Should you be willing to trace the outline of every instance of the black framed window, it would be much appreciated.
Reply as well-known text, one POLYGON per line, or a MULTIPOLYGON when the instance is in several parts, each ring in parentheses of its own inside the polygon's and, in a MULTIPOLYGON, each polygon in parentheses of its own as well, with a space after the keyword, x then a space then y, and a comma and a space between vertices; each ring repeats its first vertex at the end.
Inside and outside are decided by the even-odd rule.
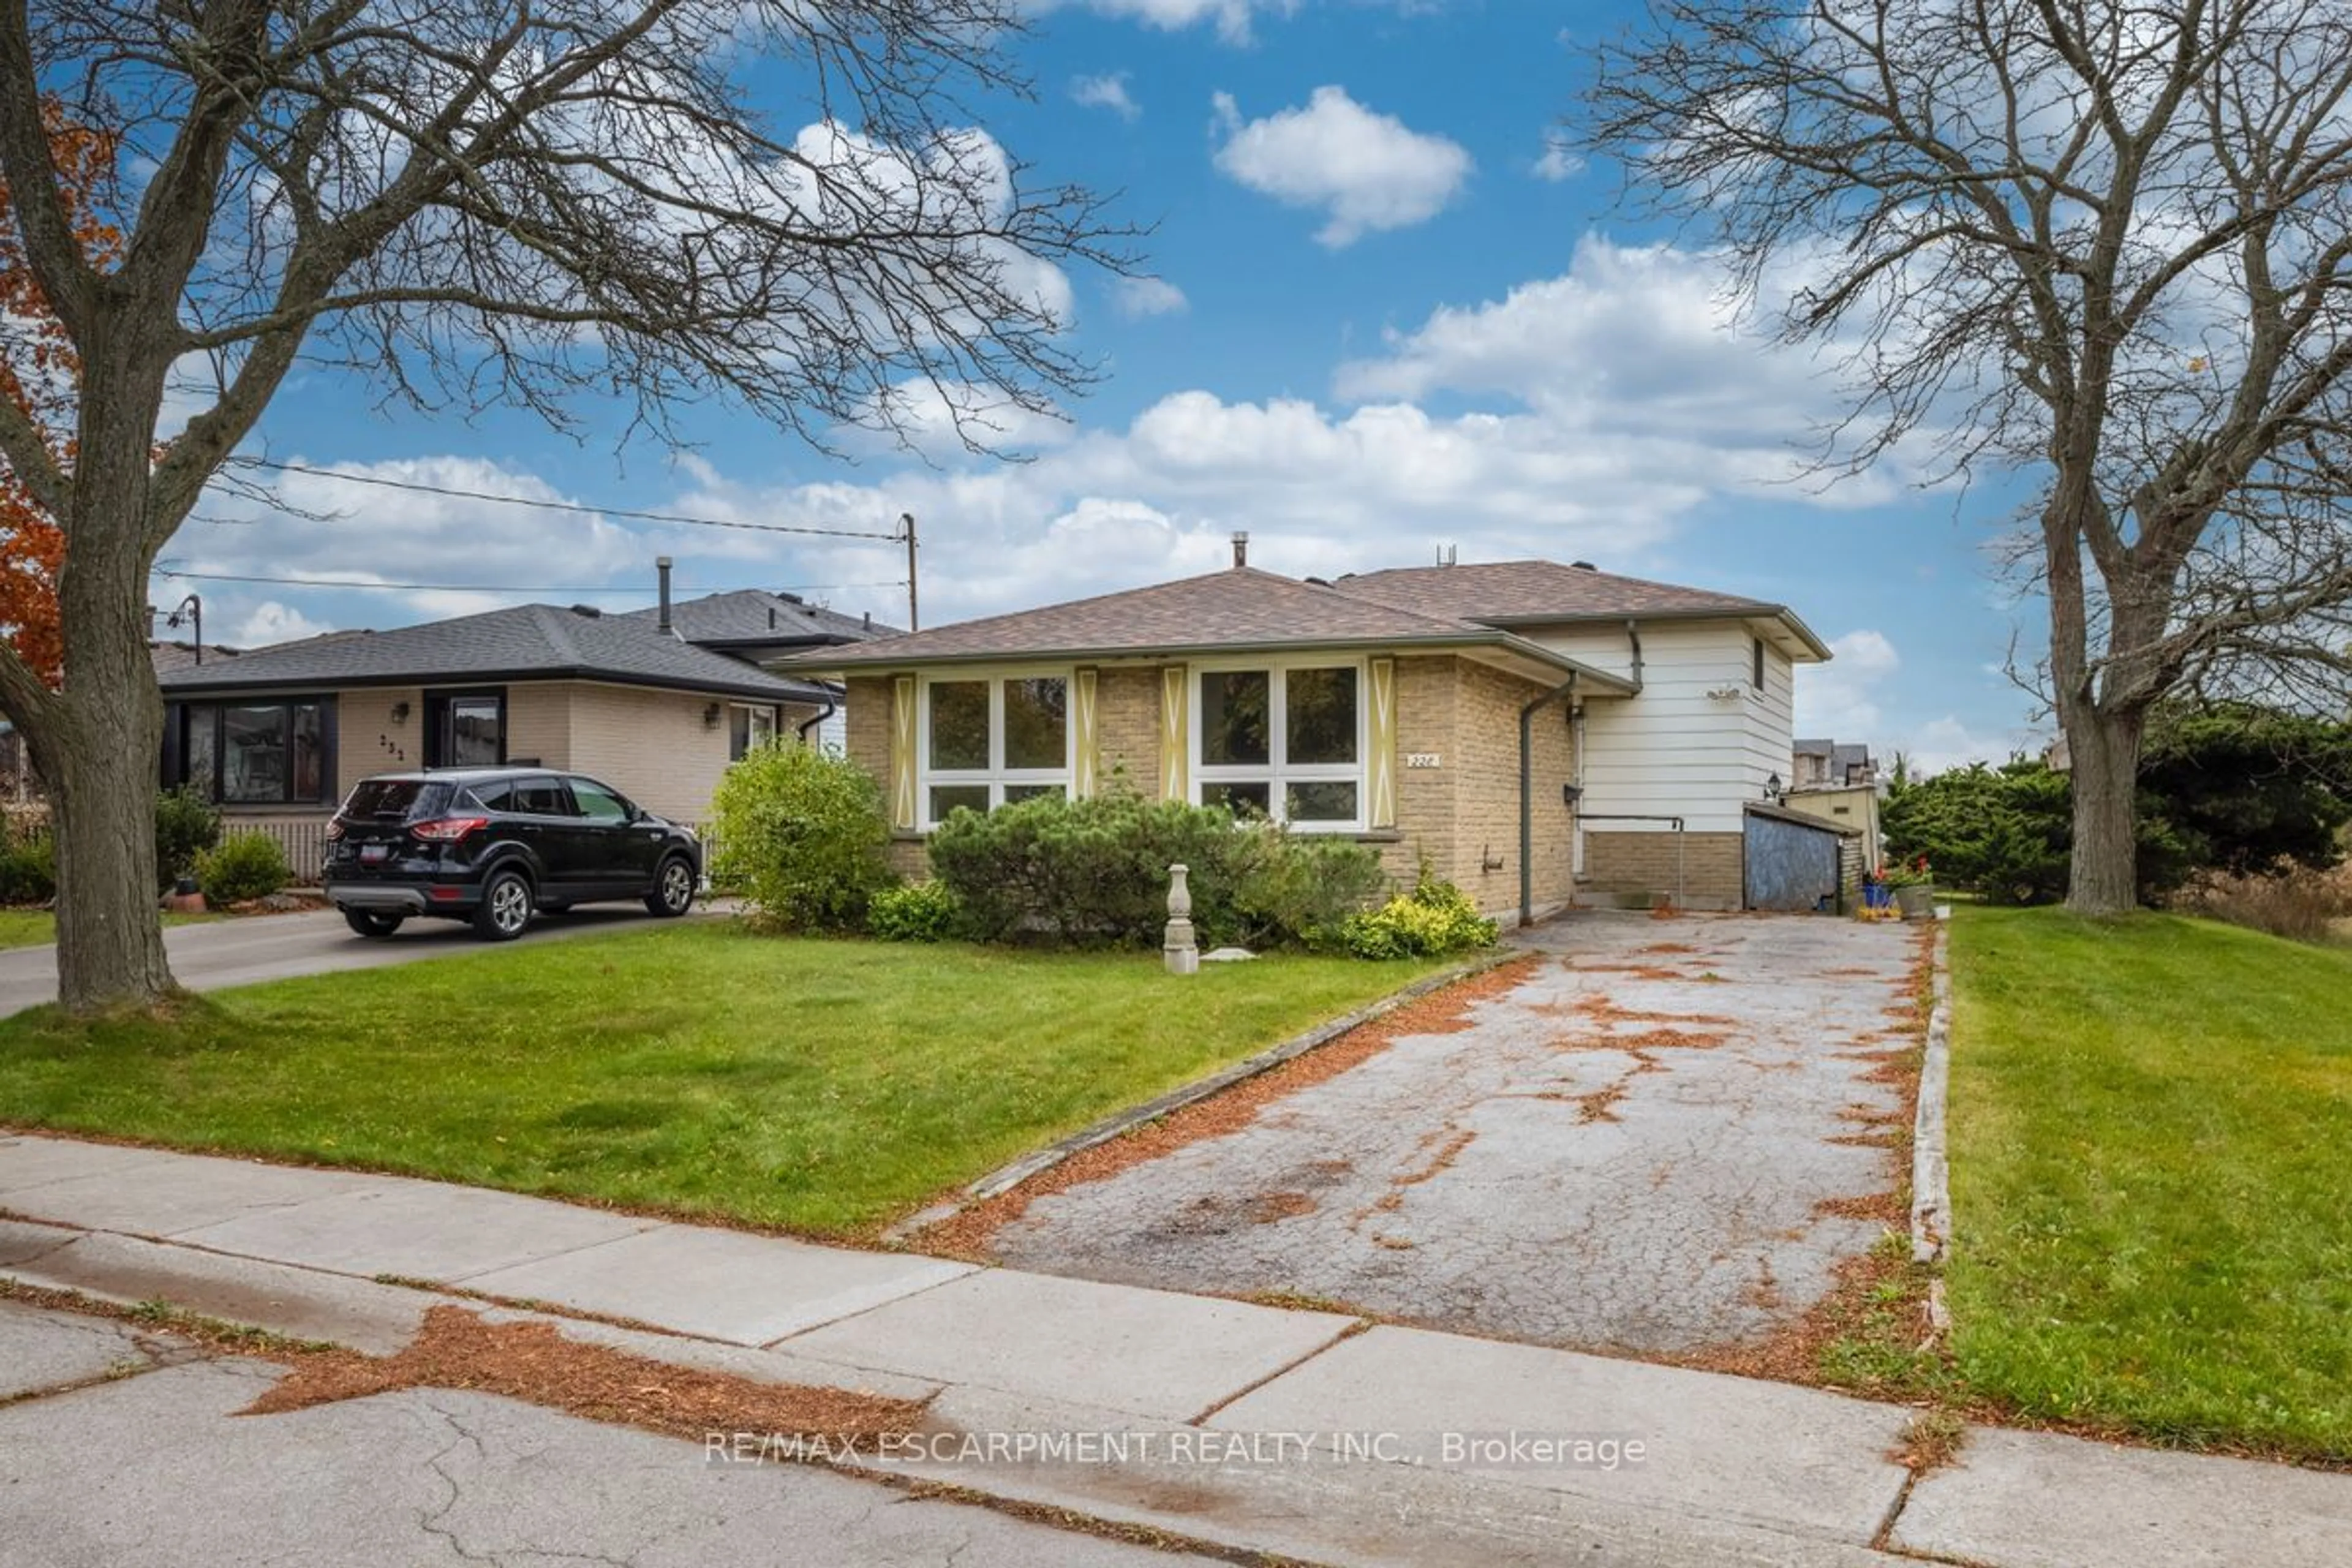
POLYGON ((425 694, 425 766, 431 768, 489 767, 507 763, 506 692, 500 689, 468 691, 433 692, 425 694))
POLYGON ((1767 663, 1765 644, 1760 637, 1751 638, 1752 649, 1752 685, 1757 692, 1763 692, 1766 683, 1767 663))
POLYGON ((194 786, 213 800, 226 805, 283 805, 329 803, 334 799, 334 698, 320 696, 226 702, 194 702, 170 705, 167 717, 163 774, 166 784, 194 786))

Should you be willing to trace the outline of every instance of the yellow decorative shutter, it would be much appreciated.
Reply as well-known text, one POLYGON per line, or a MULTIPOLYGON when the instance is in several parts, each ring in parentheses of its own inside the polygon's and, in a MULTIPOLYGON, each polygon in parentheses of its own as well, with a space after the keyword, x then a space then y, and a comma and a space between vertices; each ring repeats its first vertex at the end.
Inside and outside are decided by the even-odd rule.
POLYGON ((918 777, 918 684, 914 676, 893 677, 892 688, 890 768, 890 825, 895 831, 914 831, 919 826, 918 777))
POLYGON ((1162 799, 1189 800, 1189 671, 1187 666, 1178 665, 1162 668, 1162 697, 1160 719, 1160 769, 1162 799))
POLYGON ((1369 660, 1370 710, 1370 742, 1366 762, 1367 826, 1372 830, 1392 829, 1396 825, 1396 792, 1395 776, 1397 737, 1395 662, 1393 658, 1377 658, 1369 660))
POLYGON ((1075 670, 1071 697, 1071 735, 1074 750, 1072 792, 1075 798, 1087 798, 1097 794, 1098 750, 1097 718, 1097 669, 1090 667, 1075 670))

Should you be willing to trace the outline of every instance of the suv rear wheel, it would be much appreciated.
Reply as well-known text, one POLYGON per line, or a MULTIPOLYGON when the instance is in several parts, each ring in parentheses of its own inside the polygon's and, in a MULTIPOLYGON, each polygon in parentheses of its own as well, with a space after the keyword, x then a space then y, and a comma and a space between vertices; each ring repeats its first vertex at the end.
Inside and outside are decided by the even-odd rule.
POLYGON ((520 936, 530 924, 533 910, 533 896, 529 879, 518 870, 508 868, 494 871, 484 886, 481 900, 473 916, 474 930, 487 941, 511 941, 520 936))
POLYGON ((350 928, 360 936, 371 938, 383 938, 394 934, 404 924, 404 917, 398 914, 358 909, 344 909, 341 913, 350 928))
POLYGON ((691 906, 696 889, 694 869, 684 858, 673 856, 663 862, 657 874, 654 890, 645 900, 648 912, 659 917, 673 918, 685 914, 691 906))

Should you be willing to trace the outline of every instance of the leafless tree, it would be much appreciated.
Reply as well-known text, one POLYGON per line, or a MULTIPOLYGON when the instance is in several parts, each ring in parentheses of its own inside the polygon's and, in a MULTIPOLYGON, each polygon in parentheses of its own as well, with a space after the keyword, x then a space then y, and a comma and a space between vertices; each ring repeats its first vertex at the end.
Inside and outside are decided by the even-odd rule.
POLYGON ((724 396, 818 444, 844 424, 889 426, 944 402, 984 438, 991 409, 1044 410, 1092 374, 1063 337, 1067 262, 1124 266, 1120 237, 1086 191, 1035 184, 978 127, 972 100, 1025 89, 1007 51, 1021 31, 1014 0, 37 0, 0 5, 0 163, 25 262, 79 352, 81 374, 69 461, 0 399, 0 455, 65 530, 63 688, 52 692, 14 658, 0 657, 0 703, 24 731, 56 810, 62 999, 71 1010, 156 1001, 173 985, 157 930, 151 819, 163 711, 145 647, 149 566, 298 364, 332 368, 339 384, 436 411, 518 405, 564 426, 585 395, 634 409, 633 432, 669 439, 681 405, 724 396), (60 213, 37 104, 46 94, 81 123, 121 133, 121 263, 93 267, 60 213), (175 372, 198 367, 215 393, 176 436, 161 426, 175 372))
POLYGON ((1589 149, 1622 159, 1633 207, 1678 216, 1710 238, 1787 338, 1826 343, 1849 375, 1847 415, 1820 456, 1832 469, 1903 453, 1940 476, 2031 475, 2039 573, 2050 616, 2049 693, 2069 742, 2075 778, 2071 908, 2113 913, 2134 902, 2134 781, 2148 708, 2186 681, 2245 689, 2268 682, 2338 684, 2352 669, 2345 639, 2352 589, 2347 397, 2352 388, 2352 5, 2325 0, 1658 0, 1646 25, 1597 53, 1580 126, 1589 149))

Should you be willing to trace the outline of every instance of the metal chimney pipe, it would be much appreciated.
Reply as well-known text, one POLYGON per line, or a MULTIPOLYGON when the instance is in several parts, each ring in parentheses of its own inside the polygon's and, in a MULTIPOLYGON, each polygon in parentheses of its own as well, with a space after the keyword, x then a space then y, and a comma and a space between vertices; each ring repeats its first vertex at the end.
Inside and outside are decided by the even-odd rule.
POLYGON ((671 572, 673 563, 672 558, 665 555, 656 558, 658 584, 658 604, 657 630, 665 636, 672 632, 671 572))
POLYGON ((1247 531, 1236 531, 1231 535, 1234 568, 1242 568, 1247 566, 1247 550, 1249 536, 1247 531))

